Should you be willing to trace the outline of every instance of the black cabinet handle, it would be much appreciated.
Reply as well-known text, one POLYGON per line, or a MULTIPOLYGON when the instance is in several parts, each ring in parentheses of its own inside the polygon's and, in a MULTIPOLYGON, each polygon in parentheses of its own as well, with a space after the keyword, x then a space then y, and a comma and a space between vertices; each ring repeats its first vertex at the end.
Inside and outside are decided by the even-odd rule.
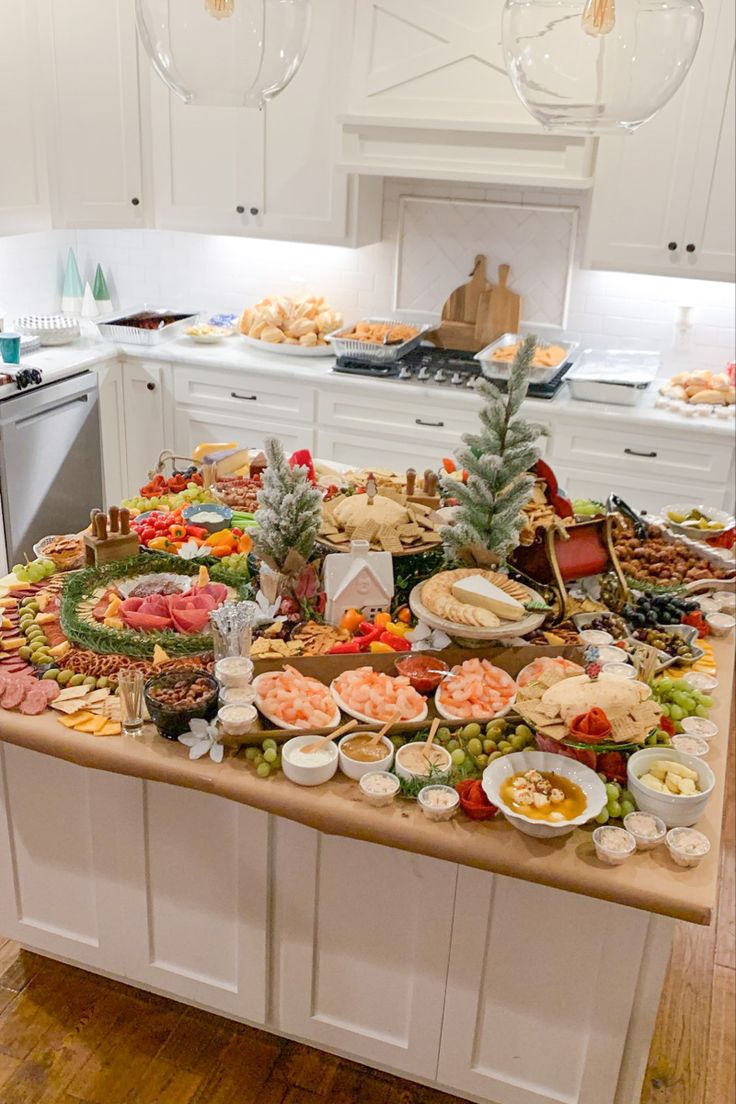
POLYGON ((154 392, 156 389, 156 385, 152 382, 150 382, 146 384, 147 390, 150 392, 154 392))
POLYGON ((645 458, 656 458, 658 454, 656 451, 646 452, 642 452, 634 450, 629 448, 625 448, 623 452, 627 455, 645 458))
POLYGON ((238 400, 245 401, 257 401, 257 395, 241 395, 236 392, 232 391, 231 393, 231 397, 238 400))
POLYGON ((137 197, 133 197, 131 200, 131 204, 135 207, 139 206, 140 204, 140 199, 137 197))
POLYGON ((674 241, 670 241, 667 246, 668 250, 672 251, 676 251, 678 247, 678 243, 674 241))
POLYGON ((686 251, 689 253, 694 253, 696 248, 694 243, 688 243, 686 246, 686 251))
POLYGON ((236 208, 236 212, 241 215, 245 213, 245 207, 242 205, 238 205, 236 208))
POLYGON ((251 207, 250 210, 250 214, 253 216, 257 216, 259 213, 259 208, 257 207, 251 207))
POLYGON ((425 421, 419 418, 415 419, 415 424, 428 427, 434 427, 438 428, 444 426, 444 421, 439 421, 435 422, 425 421))

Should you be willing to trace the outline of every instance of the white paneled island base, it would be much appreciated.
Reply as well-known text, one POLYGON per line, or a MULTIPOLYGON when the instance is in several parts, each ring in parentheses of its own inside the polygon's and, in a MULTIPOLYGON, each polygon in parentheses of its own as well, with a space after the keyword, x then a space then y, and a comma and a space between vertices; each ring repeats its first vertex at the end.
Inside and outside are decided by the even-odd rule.
POLYGON ((0 932, 35 951, 487 1104, 634 1104, 638 1099, 674 925, 669 918, 379 845, 333 836, 217 795, 96 770, 0 741, 0 932))

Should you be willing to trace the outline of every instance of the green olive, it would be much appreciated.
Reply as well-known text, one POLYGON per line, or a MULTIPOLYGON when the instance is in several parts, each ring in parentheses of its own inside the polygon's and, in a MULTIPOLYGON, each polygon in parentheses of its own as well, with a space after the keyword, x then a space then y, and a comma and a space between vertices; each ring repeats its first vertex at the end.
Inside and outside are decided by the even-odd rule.
POLYGON ((57 681, 60 673, 59 669, 55 668, 47 671, 42 675, 42 680, 57 681))
POLYGON ((67 669, 62 669, 59 673, 57 681, 62 686, 67 685, 73 676, 73 672, 67 669))
POLYGON ((87 686, 91 688, 96 688, 97 684, 97 679, 93 676, 87 676, 83 681, 83 685, 87 686))
POLYGON ((82 674, 76 673, 71 676, 68 681, 68 685, 73 687, 83 685, 85 676, 82 674))

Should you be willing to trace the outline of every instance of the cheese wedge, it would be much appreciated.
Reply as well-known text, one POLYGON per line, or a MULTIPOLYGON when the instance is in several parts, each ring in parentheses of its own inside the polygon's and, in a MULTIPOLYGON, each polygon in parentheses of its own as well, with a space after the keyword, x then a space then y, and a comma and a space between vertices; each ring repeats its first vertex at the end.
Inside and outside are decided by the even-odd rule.
POLYGON ((480 575, 474 575, 458 581, 452 585, 452 595, 460 602, 486 609, 495 614, 501 619, 514 622, 522 620, 526 614, 524 606, 495 585, 480 575))
POLYGON ((75 726, 76 731, 91 734, 97 734, 107 725, 108 721, 106 717, 102 716, 97 717, 93 716, 90 720, 77 723, 75 726))
POLYGON ((114 736, 121 735, 122 730, 122 726, 120 723, 111 721, 106 721, 106 725, 94 734, 98 736, 114 736))
POLYGON ((206 565, 200 565, 196 586, 200 588, 208 585, 210 581, 210 576, 206 565))
POLYGON ((156 644, 154 647, 153 660, 153 665, 156 666, 168 662, 170 658, 168 654, 160 645, 156 644))
POLYGON ((82 710, 67 716, 61 716, 57 717, 58 722, 68 728, 76 728, 78 724, 94 719, 94 716, 90 712, 82 710))

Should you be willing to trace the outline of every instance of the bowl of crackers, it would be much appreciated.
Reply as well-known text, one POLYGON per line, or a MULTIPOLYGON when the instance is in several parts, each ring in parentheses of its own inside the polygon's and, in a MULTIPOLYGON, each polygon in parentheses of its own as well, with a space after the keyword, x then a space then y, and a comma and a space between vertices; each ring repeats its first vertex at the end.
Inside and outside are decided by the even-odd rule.
POLYGON ((65 535, 50 535, 37 542, 32 548, 37 558, 45 558, 51 560, 59 571, 67 571, 77 569, 84 566, 85 562, 84 544, 82 536, 74 534, 65 535))

